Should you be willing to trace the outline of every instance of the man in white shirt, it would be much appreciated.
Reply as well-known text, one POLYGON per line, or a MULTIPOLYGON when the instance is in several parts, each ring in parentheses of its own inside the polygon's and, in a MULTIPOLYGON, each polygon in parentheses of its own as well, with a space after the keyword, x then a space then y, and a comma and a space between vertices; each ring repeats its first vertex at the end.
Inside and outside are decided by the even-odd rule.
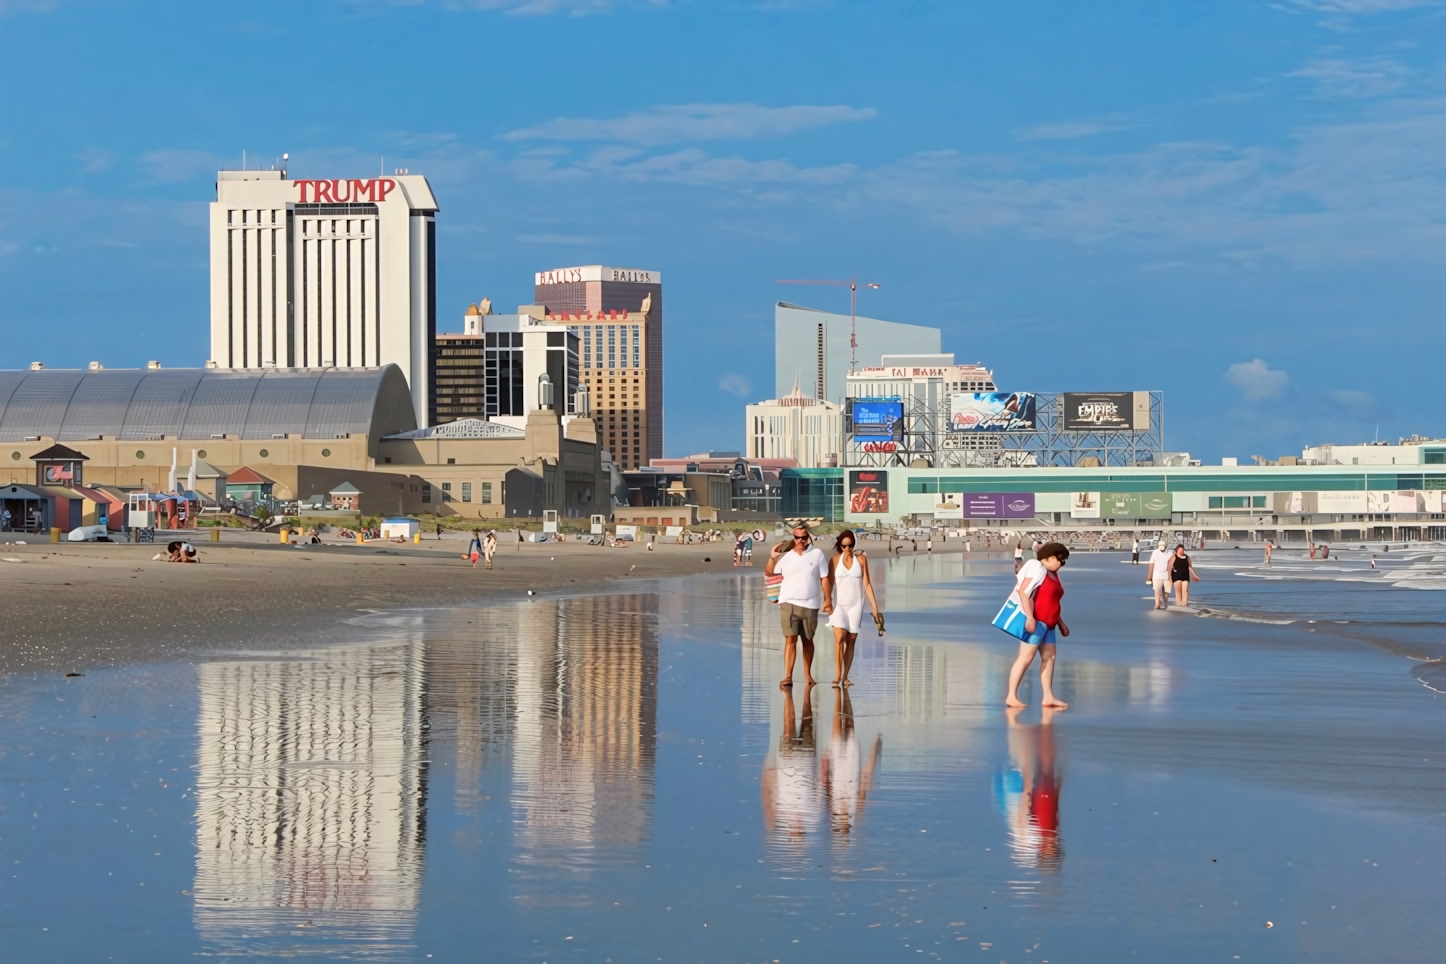
POLYGON ((783 576, 778 599, 782 629, 785 636, 784 656, 785 674, 779 688, 792 687, 797 640, 802 635, 805 678, 805 685, 812 685, 811 666, 814 653, 814 638, 820 608, 826 614, 831 614, 830 594, 827 589, 828 561, 824 553, 811 545, 811 535, 805 526, 793 528, 791 549, 780 543, 772 548, 765 570, 767 576, 778 574, 783 576))
POLYGON ((1161 540, 1150 556, 1147 583, 1153 585, 1155 596, 1155 606, 1156 610, 1168 608, 1167 597, 1170 578, 1171 553, 1167 551, 1165 541, 1161 540))

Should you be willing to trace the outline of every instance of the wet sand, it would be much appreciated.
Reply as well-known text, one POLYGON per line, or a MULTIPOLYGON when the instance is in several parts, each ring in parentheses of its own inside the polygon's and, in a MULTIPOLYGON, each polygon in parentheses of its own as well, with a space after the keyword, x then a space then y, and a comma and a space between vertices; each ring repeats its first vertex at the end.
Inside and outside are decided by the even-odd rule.
MULTIPOLYGON (((82 672, 100 666, 190 658, 229 649, 292 648, 362 610, 486 605, 518 599, 529 589, 539 593, 611 591, 630 581, 733 570, 731 544, 659 545, 650 553, 642 544, 616 550, 574 542, 518 545, 503 538, 491 572, 461 559, 468 540, 454 536, 415 544, 333 542, 299 547, 281 545, 275 537, 226 530, 219 544, 197 541, 201 562, 184 566, 151 558, 166 546, 107 543, 0 545, 0 608, 5 626, 0 636, 0 674, 28 671, 82 672)), ((754 572, 762 573, 763 560, 755 556, 754 572)))

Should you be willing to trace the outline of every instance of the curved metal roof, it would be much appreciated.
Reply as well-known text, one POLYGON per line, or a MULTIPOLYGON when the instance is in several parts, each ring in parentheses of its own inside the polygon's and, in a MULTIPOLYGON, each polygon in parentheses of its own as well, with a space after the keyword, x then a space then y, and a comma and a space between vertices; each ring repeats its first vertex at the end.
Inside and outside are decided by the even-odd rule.
POLYGON ((227 435, 248 439, 268 439, 286 433, 316 439, 362 434, 373 440, 417 427, 405 378, 395 364, 378 368, 244 371, 204 369, 0 371, 0 443, 43 437, 61 440, 88 440, 110 435, 121 440, 152 440, 165 436, 195 440, 227 435))

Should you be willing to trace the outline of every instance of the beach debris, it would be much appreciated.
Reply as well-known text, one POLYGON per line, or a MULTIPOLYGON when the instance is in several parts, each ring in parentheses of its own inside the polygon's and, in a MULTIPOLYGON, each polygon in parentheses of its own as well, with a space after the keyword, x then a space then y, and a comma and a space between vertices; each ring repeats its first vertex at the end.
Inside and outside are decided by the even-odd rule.
POLYGON ((1274 922, 1267 920, 1265 923, 1265 928, 1270 929, 1274 927, 1274 922))
POLYGON ((24 561, 22 559, 15 557, 4 557, 3 560, 4 562, 13 563, 21 563, 24 561))
POLYGON ((703 561, 706 562, 711 562, 711 557, 705 557, 703 561))
POLYGON ((525 593, 530 597, 536 595, 535 590, 529 589, 525 593))
POLYGON ((68 672, 65 674, 65 678, 83 677, 85 674, 74 672, 68 672))

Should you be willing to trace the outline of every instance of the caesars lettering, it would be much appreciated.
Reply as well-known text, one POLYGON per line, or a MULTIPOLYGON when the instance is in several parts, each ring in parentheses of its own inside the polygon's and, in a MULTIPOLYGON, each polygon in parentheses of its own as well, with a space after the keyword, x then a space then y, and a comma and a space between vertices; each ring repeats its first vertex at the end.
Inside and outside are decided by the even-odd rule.
POLYGON ((367 179, 369 180, 351 179, 318 180, 312 179, 301 179, 294 182, 298 189, 298 203, 376 203, 385 201, 388 195, 396 186, 396 180, 389 178, 367 179), (308 199, 308 186, 311 190, 311 195, 308 199))
POLYGON ((895 442, 889 442, 868 442, 864 444, 863 451, 867 453, 892 453, 898 450, 895 442))

